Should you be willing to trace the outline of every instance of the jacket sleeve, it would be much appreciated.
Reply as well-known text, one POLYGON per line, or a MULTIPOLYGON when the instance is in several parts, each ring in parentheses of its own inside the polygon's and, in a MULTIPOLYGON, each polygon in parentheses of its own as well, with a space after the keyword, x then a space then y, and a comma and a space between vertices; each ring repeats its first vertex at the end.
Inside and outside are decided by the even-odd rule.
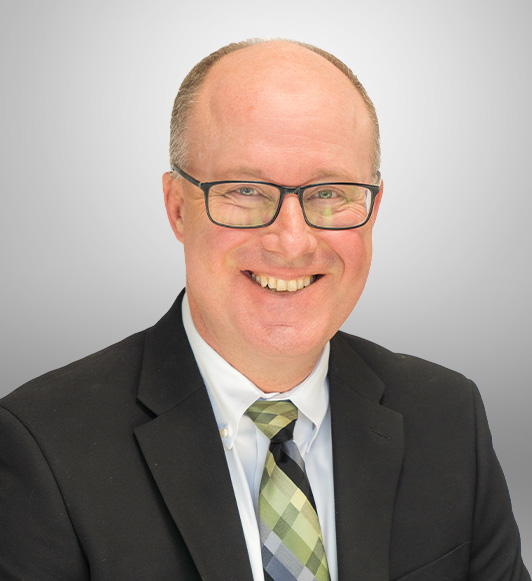
POLYGON ((501 467, 495 454, 483 404, 478 389, 474 387, 473 394, 476 420, 477 456, 476 492, 470 555, 469 581, 530 581, 530 576, 522 562, 519 533, 513 514, 509 493, 501 467))
POLYGON ((4 581, 34 580, 45 581, 57 580, 82 581, 90 578, 88 565, 82 551, 54 476, 36 441, 20 421, 5 408, 0 407, 0 578, 4 581))

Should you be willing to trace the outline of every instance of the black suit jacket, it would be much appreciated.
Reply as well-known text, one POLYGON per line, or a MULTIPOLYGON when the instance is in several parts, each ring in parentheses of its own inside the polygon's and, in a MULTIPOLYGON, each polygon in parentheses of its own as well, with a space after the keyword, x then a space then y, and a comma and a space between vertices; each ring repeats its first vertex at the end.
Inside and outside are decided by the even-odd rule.
MULTIPOLYGON (((157 325, 96 354, 34 380, 1 400, 0 410, 0 580, 177 580, 246 581, 252 579, 243 533, 222 446, 208 396, 183 329, 179 300, 157 325)), ((360 339, 339 332, 332 340, 329 371, 339 575, 341 581, 530 580, 521 560, 518 533, 504 479, 493 450, 484 411, 476 387, 462 376, 424 361, 393 353, 360 339)))

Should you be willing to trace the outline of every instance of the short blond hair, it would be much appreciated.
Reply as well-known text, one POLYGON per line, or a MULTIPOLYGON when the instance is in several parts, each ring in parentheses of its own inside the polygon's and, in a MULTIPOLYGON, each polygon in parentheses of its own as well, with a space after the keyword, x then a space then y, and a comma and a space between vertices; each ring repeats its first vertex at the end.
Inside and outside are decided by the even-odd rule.
MULTIPOLYGON (((227 54, 255 45, 270 42, 277 39, 262 39, 258 38, 229 44, 208 55, 192 68, 183 81, 174 102, 171 119, 170 138, 170 166, 186 167, 187 161, 187 140, 186 135, 191 112, 196 102, 197 97, 208 73, 215 63, 227 54)), ((365 103, 373 126, 373 163, 372 172, 375 182, 380 181, 380 164, 381 158, 379 125, 375 108, 365 89, 351 69, 333 55, 315 46, 294 40, 284 40, 314 52, 326 59, 339 69, 353 84, 365 103)))

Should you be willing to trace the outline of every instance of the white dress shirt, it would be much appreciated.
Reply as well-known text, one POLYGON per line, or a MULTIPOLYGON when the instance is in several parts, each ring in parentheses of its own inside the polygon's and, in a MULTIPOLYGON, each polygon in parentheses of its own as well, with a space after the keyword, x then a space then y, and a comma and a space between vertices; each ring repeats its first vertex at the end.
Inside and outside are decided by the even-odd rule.
POLYGON ((289 399, 299 408, 299 414, 294 431, 294 440, 303 458, 315 501, 326 551, 331 581, 337 581, 337 563, 331 432, 327 375, 330 344, 326 345, 313 371, 304 381, 285 393, 264 393, 232 366, 204 341, 194 326, 186 294, 181 305, 184 328, 209 395, 223 445, 239 512, 254 579, 256 581, 264 581, 260 540, 257 518, 258 493, 266 455, 270 442, 245 413, 249 406, 258 399, 284 400, 289 399))

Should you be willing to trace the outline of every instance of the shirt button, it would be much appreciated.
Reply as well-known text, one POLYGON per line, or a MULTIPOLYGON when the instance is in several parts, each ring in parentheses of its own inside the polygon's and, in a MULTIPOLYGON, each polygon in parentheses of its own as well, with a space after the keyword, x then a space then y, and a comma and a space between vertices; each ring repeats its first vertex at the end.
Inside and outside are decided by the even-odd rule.
POLYGON ((225 428, 220 429, 220 434, 222 438, 227 438, 229 434, 229 431, 227 427, 223 427, 225 428))

